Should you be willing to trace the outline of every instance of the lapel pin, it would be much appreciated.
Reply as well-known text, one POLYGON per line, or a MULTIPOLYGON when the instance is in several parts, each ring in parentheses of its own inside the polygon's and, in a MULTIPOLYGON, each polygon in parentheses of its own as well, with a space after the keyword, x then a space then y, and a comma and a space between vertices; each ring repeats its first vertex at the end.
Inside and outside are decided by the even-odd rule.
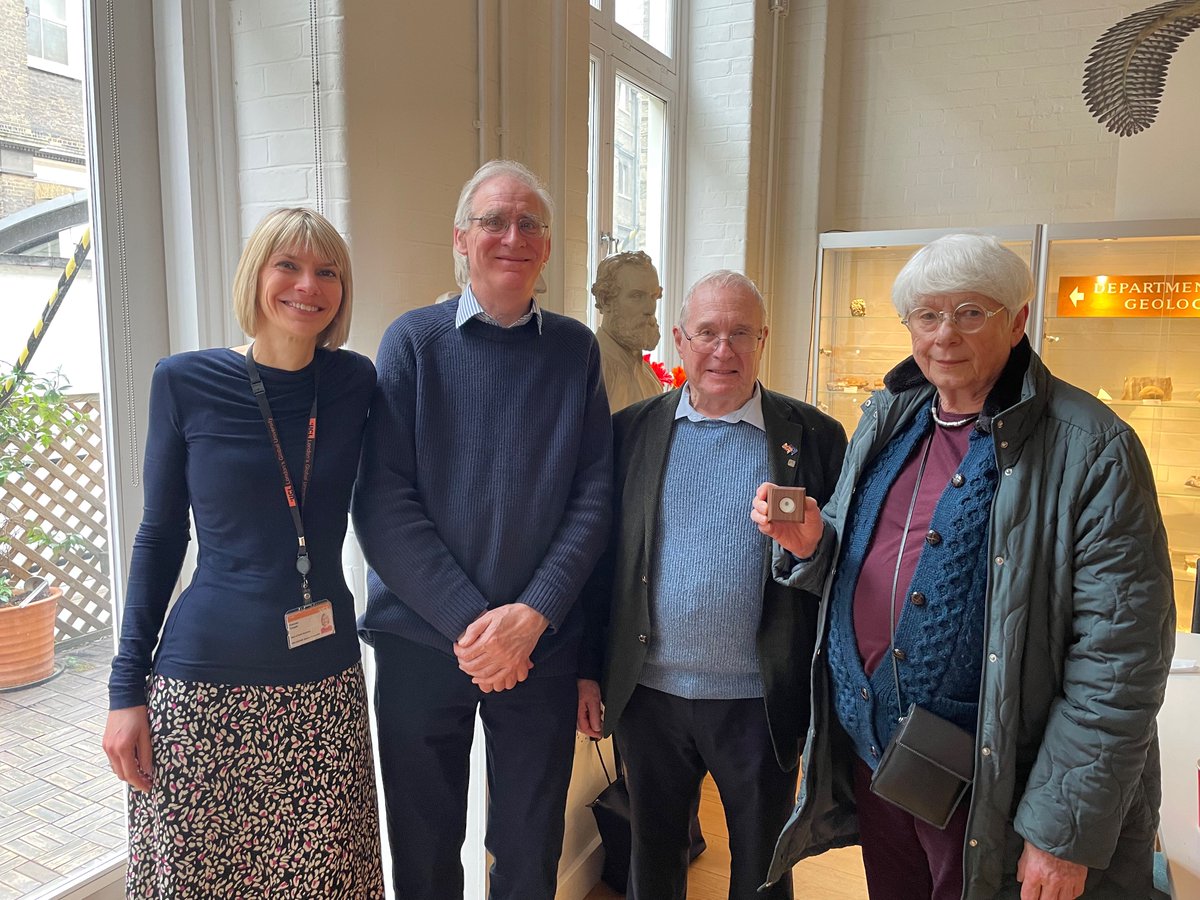
POLYGON ((788 442, 784 442, 781 446, 788 456, 795 456, 798 452, 796 448, 788 442))
POLYGON ((796 467, 796 463, 795 459, 788 459, 787 461, 787 465, 792 468, 796 467))

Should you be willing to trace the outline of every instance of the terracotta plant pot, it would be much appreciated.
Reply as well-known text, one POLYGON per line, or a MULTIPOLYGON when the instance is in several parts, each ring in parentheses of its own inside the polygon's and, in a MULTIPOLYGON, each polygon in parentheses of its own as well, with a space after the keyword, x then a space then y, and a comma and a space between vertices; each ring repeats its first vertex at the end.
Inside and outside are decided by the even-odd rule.
POLYGON ((54 670, 54 631, 59 599, 62 595, 62 588, 53 587, 48 596, 22 607, 12 606, 0 606, 0 689, 12 688, 36 682, 49 677, 54 670))

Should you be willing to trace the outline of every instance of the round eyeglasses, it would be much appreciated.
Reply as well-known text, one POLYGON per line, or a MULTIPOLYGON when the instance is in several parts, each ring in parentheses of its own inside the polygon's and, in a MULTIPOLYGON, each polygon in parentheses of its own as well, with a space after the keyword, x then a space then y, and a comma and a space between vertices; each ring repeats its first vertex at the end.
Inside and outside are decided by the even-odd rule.
MULTIPOLYGON (((481 216, 469 217, 469 221, 478 222, 484 231, 493 235, 506 234, 512 225, 512 220, 504 216, 496 214, 487 214, 481 216)), ((549 225, 532 216, 521 216, 516 219, 517 229, 521 235, 527 238, 533 238, 540 237, 549 229, 549 225)))
POLYGON ((925 307, 916 307, 900 320, 911 332, 926 335, 936 332, 944 321, 948 321, 950 325, 960 333, 967 334, 977 333, 984 328, 990 318, 1002 312, 1003 308, 996 310, 988 310, 978 304, 969 302, 960 305, 949 313, 925 307))
POLYGON ((734 353, 741 354, 752 352, 762 339, 762 334, 744 330, 736 331, 727 336, 721 336, 709 330, 701 330, 691 336, 681 327, 681 332, 694 350, 700 353, 714 353, 722 342, 726 342, 734 353))

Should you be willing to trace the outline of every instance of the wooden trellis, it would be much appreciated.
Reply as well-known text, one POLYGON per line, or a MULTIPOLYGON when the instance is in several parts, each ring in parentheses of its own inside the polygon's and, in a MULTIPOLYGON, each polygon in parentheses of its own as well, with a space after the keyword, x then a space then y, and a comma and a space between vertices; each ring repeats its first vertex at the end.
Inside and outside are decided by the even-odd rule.
POLYGON ((53 584, 63 588, 56 625, 56 641, 61 642, 112 629, 111 584, 108 569, 108 529, 101 412, 97 395, 76 395, 71 404, 85 415, 73 429, 55 434, 48 448, 35 454, 32 466, 5 482, 0 506, 0 540, 9 546, 3 564, 18 581, 34 576, 48 576, 53 584), (76 535, 78 545, 59 550, 32 547, 24 540, 30 529, 36 527, 56 536, 76 535))

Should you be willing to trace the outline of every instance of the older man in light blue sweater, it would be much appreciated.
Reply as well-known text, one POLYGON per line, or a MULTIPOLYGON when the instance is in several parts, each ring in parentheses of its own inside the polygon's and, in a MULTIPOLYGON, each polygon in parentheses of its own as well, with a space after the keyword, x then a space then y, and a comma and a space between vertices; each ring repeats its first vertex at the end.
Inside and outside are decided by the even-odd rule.
POLYGON ((847 440, 840 424, 808 405, 761 388, 756 377, 767 332, 763 299, 751 281, 738 273, 722 271, 703 277, 689 292, 673 335, 690 380, 683 389, 627 407, 614 417, 614 519, 609 547, 583 593, 588 622, 580 668, 579 730, 596 737, 614 730, 626 763, 634 833, 628 896, 638 900, 684 900, 690 812, 702 778, 710 771, 721 793, 731 840, 730 898, 791 898, 790 885, 781 884, 760 896, 778 827, 787 819, 793 801, 800 741, 808 722, 808 669, 815 638, 816 597, 777 584, 768 576, 769 542, 749 518, 752 500, 763 482, 806 487, 812 516, 833 490, 847 440))

